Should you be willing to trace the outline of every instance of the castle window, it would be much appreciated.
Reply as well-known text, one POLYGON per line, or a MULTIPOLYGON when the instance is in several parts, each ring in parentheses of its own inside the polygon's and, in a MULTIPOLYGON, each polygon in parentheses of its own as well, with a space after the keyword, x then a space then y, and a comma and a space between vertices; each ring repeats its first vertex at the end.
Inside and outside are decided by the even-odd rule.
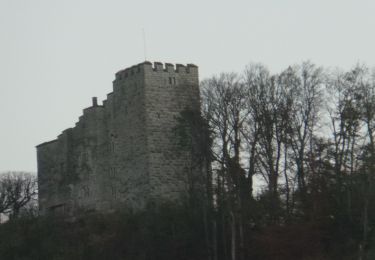
POLYGON ((115 178, 116 176, 116 168, 114 167, 110 167, 109 172, 109 174, 111 178, 115 178))
POLYGON ((176 78, 174 77, 169 77, 169 84, 172 85, 176 85, 176 78))
POLYGON ((90 195, 90 188, 89 187, 85 185, 85 186, 82 187, 82 195, 85 199, 85 197, 89 197, 90 195))
POLYGON ((115 186, 111 186, 111 194, 113 198, 116 198, 117 197, 117 193, 116 188, 115 186))
POLYGON ((115 141, 117 137, 117 135, 112 133, 110 135, 110 152, 114 152, 115 150, 115 141))
POLYGON ((65 168, 65 164, 66 163, 62 162, 60 164, 60 172, 64 172, 65 168))

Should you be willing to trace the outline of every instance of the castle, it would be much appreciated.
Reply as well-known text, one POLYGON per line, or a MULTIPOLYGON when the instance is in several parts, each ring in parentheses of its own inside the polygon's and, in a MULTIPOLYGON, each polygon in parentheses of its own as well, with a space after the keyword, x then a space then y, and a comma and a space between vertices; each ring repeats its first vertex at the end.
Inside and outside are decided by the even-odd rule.
POLYGON ((39 195, 39 206, 41 214, 54 213, 72 215, 80 211, 111 211, 123 206, 134 209, 142 209, 150 201, 177 201, 189 191, 187 176, 194 170, 191 148, 181 148, 175 131, 180 113, 185 110, 200 110, 198 67, 192 64, 180 65, 144 62, 116 73, 113 83, 113 92, 108 94, 102 105, 98 105, 97 98, 93 98, 92 106, 84 109, 75 127, 66 129, 54 140, 40 144, 37 148, 39 195))

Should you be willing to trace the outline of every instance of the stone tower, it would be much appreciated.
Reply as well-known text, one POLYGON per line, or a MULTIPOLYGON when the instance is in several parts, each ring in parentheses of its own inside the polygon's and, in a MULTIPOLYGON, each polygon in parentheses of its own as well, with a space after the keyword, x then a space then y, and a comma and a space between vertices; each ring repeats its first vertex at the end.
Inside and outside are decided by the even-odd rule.
POLYGON ((73 215, 81 211, 109 211, 123 206, 135 209, 142 209, 148 201, 178 200, 187 193, 187 173, 191 171, 192 159, 191 149, 181 148, 176 137, 176 129, 180 113, 184 110, 200 110, 198 70, 197 66, 190 64, 188 66, 146 62, 117 72, 113 85, 113 92, 109 94, 100 106, 94 97, 92 106, 85 109, 75 127, 64 130, 55 140, 37 145, 40 210, 42 214, 50 212, 73 215))

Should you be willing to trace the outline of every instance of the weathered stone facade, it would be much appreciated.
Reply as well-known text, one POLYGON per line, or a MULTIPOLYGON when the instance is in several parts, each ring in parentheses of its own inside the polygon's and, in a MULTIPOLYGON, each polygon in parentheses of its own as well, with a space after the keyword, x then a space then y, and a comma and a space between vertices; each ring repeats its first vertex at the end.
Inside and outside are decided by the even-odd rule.
POLYGON ((181 110, 200 110, 198 71, 197 66, 188 63, 188 66, 146 62, 118 72, 113 83, 113 91, 100 106, 93 97, 93 105, 83 110, 83 114, 74 127, 64 130, 57 139, 37 146, 39 189, 39 204, 41 213, 59 212, 72 215, 81 210, 92 210, 105 211, 124 206, 135 209, 143 208, 149 200, 177 200, 187 192, 187 176, 192 164, 191 149, 181 148, 177 140, 175 129, 181 110))

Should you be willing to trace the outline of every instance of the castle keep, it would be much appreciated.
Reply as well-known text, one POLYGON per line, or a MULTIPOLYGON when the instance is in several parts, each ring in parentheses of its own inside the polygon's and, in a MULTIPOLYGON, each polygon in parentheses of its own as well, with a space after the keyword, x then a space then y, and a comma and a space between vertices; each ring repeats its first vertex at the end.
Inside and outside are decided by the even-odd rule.
POLYGON ((74 127, 65 130, 54 140, 37 145, 39 192, 39 204, 41 213, 55 212, 71 215, 77 212, 92 210, 103 211, 112 210, 122 206, 137 209, 143 208, 149 200, 177 200, 187 192, 187 177, 192 168, 193 159, 190 148, 181 148, 175 131, 180 113, 185 110, 200 111, 198 69, 195 65, 177 65, 145 62, 116 73, 113 83, 113 92, 107 95, 107 100, 103 100, 103 105, 99 105, 94 97, 92 106, 83 110, 83 114, 74 127))

